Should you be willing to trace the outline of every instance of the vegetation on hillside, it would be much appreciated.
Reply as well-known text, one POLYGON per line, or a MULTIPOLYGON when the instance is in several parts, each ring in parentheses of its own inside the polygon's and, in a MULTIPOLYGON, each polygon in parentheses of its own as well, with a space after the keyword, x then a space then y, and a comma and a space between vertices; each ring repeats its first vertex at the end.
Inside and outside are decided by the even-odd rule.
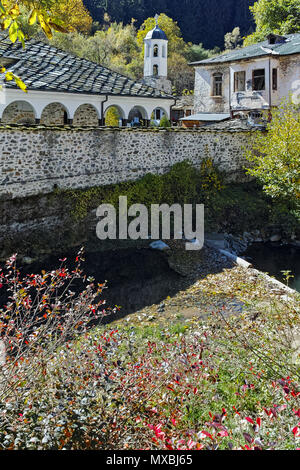
MULTIPOLYGON (((105 25, 89 36, 76 32, 69 34, 55 34, 52 40, 52 44, 67 51, 101 64, 135 79, 143 78, 144 58, 144 47, 143 40, 148 31, 156 26, 154 18, 147 18, 138 30, 134 19, 129 25, 113 22, 113 24, 107 16, 105 25)), ((167 34, 169 41, 168 68, 168 76, 174 85, 173 93, 180 94, 185 90, 192 90, 194 86, 194 69, 187 64, 191 61, 201 60, 209 57, 217 51, 206 51, 201 44, 186 43, 183 39, 181 31, 177 23, 164 14, 160 14, 158 24, 167 34)))
POLYGON ((253 28, 252 17, 248 6, 253 4, 255 0, 239 0, 237 5, 237 0, 150 0, 111 0, 108 2, 105 0, 84 0, 84 3, 89 10, 94 20, 103 25, 104 14, 108 14, 112 21, 120 23, 130 24, 133 17, 137 22, 137 28, 141 26, 145 19, 156 14, 163 13, 177 21, 182 33, 185 41, 195 44, 202 43, 206 49, 212 49, 216 46, 223 48, 225 34, 232 30, 239 25, 242 36, 248 34, 253 28))

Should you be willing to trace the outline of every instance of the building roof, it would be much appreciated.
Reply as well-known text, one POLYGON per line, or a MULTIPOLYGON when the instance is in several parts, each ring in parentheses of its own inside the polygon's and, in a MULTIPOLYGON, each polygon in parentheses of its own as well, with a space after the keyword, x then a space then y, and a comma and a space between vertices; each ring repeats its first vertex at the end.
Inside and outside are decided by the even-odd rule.
POLYGON ((153 39, 168 40, 168 39, 164 31, 160 29, 158 25, 156 25, 154 29, 148 32, 145 38, 146 39, 153 39))
MULTIPOLYGON (((173 98, 162 91, 143 84, 95 63, 68 53, 48 44, 34 40, 27 41, 25 49, 18 43, 12 44, 8 37, 2 33, 0 37, 0 61, 12 63, 6 66, 8 70, 20 77, 30 90, 103 95, 118 95, 151 98, 173 98)), ((4 83, 6 88, 17 88, 15 81, 9 81, 4 83)))
POLYGON ((226 120, 230 118, 230 114, 224 113, 196 113, 198 114, 191 115, 187 117, 179 119, 182 121, 192 121, 211 122, 220 122, 226 120))
POLYGON ((300 33, 287 35, 283 39, 283 40, 274 44, 270 44, 270 40, 268 39, 262 42, 248 46, 243 48, 239 48, 229 52, 207 59, 197 62, 190 63, 190 65, 212 65, 243 60, 252 58, 256 58, 270 55, 271 54, 275 56, 283 56, 295 54, 300 54, 300 33))

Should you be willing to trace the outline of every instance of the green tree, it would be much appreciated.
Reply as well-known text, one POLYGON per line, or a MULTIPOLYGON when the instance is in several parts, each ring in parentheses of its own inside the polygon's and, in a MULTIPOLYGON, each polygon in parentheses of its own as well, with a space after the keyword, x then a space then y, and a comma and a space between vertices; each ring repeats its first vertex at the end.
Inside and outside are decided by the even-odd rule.
POLYGON ((244 42, 244 45, 248 45, 259 42, 264 40, 268 34, 272 33, 279 34, 286 34, 300 32, 300 4, 299 0, 258 0, 250 9, 254 17, 256 28, 255 32, 247 37, 244 42))
POLYGON ((159 126, 160 127, 164 128, 168 128, 171 127, 170 121, 168 119, 166 115, 163 115, 160 121, 159 126))
POLYGON ((258 179, 263 185, 264 191, 273 198, 291 203, 300 209, 300 116, 299 107, 294 104, 291 97, 283 101, 280 107, 272 110, 272 119, 267 126, 267 132, 256 132, 250 149, 247 153, 247 157, 251 163, 248 173, 258 179))

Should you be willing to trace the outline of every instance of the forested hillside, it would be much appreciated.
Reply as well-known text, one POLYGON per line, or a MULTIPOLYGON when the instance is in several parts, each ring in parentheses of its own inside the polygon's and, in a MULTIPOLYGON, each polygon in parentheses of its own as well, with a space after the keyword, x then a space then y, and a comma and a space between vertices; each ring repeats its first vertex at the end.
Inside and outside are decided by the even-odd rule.
POLYGON ((145 19, 158 13, 165 13, 174 20, 177 21, 180 27, 185 41, 195 44, 203 43, 204 47, 209 48, 213 48, 216 46, 223 48, 224 44, 224 35, 233 30, 234 27, 239 26, 242 35, 249 34, 254 28, 253 18, 249 10, 249 6, 254 4, 254 0, 84 0, 84 4, 89 10, 94 20, 101 24, 105 13, 107 13, 112 21, 121 22, 126 24, 130 23, 132 18, 136 19, 138 28, 145 19))

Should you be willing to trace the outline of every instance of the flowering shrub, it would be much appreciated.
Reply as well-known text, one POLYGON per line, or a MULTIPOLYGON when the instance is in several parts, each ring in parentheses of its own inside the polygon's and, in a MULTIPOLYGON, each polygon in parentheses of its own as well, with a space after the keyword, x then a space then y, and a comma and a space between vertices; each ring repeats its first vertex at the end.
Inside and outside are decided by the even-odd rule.
POLYGON ((243 314, 238 318, 226 318, 222 308, 206 320, 175 321, 164 324, 149 322, 132 325, 130 319, 104 327, 87 328, 93 320, 100 320, 104 303, 97 298, 103 287, 90 284, 77 296, 70 291, 69 282, 78 281, 82 275, 77 268, 70 274, 64 266, 52 273, 46 273, 21 280, 15 268, 15 259, 11 259, 1 277, 10 294, 10 300, 1 312, 1 336, 6 346, 7 358, 1 369, 0 446, 4 449, 129 449, 200 450, 233 449, 255 450, 264 449, 296 449, 300 440, 299 375, 291 345, 291 334, 298 316, 297 305, 293 300, 280 310, 264 311, 256 318, 243 314))

